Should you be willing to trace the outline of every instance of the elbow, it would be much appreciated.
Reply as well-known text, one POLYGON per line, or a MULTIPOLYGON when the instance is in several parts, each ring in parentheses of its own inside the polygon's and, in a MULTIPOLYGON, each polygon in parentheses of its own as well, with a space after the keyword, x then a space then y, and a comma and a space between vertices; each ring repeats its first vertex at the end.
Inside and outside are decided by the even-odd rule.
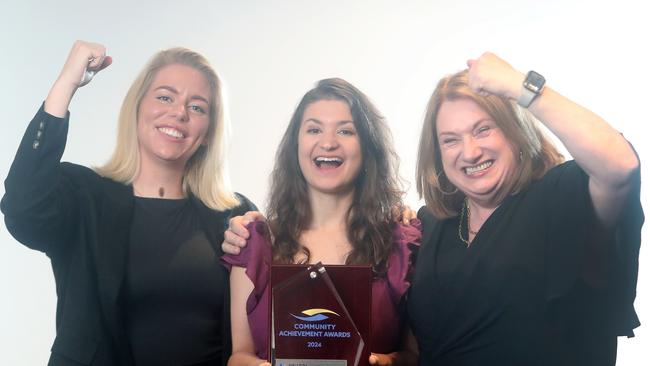
POLYGON ((631 145, 625 141, 625 148, 621 150, 609 160, 609 164, 602 167, 606 169, 607 173, 603 182, 614 191, 626 190, 640 181, 640 161, 637 153, 631 145))
POLYGON ((618 172, 618 181, 616 182, 619 188, 629 187, 640 181, 640 161, 638 156, 636 152, 630 146, 630 153, 620 159, 619 163, 618 172))

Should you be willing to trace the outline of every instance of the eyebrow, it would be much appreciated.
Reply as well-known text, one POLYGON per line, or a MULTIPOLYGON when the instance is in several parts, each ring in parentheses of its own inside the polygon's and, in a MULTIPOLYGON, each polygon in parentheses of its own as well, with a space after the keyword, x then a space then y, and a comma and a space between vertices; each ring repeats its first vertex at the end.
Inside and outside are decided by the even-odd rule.
MULTIPOLYGON (((158 87, 154 90, 166 90, 175 94, 179 94, 178 90, 175 88, 171 86, 165 85, 163 85, 158 87)), ((210 104, 208 100, 204 97, 199 95, 193 95, 189 98, 192 100, 200 100, 204 102, 209 105, 210 104)))
MULTIPOLYGON (((474 123, 471 128, 471 130, 473 130, 477 128, 480 124, 485 122, 492 121, 491 119, 487 118, 482 118, 474 123)), ((445 132, 440 132, 439 131, 438 136, 447 135, 455 135, 458 133, 449 131, 443 131, 445 132)))
MULTIPOLYGON (((304 119, 303 123, 311 122, 321 125, 325 124, 323 122, 315 118, 310 118, 305 120, 304 119)), ((355 123, 351 120, 341 120, 336 123, 338 127, 339 126, 347 124, 353 124, 355 123)))

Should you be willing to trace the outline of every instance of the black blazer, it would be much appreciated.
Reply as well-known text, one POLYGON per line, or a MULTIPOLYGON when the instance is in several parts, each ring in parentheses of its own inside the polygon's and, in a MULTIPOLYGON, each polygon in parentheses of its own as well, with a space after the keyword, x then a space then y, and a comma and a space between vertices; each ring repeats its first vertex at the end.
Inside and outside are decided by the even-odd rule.
MULTIPOLYGON (((66 143, 69 115, 62 119, 46 114, 42 106, 27 128, 5 183, 6 191, 1 203, 7 228, 16 239, 30 248, 44 252, 50 258, 55 278, 57 298, 56 325, 57 331, 48 365, 133 365, 124 325, 121 304, 126 265, 127 246, 134 201, 132 187, 100 176, 90 169, 70 163, 59 163, 66 143)), ((256 209, 253 204, 243 196, 239 196, 242 204, 235 209, 222 212, 211 210, 194 197, 190 198, 200 214, 203 227, 218 256, 223 254, 220 246, 228 217, 256 209)), ((230 339, 228 295, 224 297, 223 332, 223 363, 227 362, 231 350, 230 339)), ((225 283, 226 294, 229 286, 225 283)))

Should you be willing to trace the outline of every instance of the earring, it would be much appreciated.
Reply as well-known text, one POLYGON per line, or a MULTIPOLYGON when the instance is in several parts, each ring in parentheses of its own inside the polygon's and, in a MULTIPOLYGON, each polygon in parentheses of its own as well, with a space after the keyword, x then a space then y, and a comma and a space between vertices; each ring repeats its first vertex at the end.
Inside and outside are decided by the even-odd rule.
POLYGON ((436 189, 437 189, 444 195, 453 195, 457 193, 458 192, 458 188, 454 186, 454 190, 450 192, 448 192, 444 191, 441 187, 441 173, 444 177, 444 171, 441 171, 436 174, 438 184, 436 185, 436 189))
POLYGON ((524 159, 523 154, 524 156, 523 151, 524 150, 520 150, 519 153, 519 158, 520 162, 523 162, 524 159))

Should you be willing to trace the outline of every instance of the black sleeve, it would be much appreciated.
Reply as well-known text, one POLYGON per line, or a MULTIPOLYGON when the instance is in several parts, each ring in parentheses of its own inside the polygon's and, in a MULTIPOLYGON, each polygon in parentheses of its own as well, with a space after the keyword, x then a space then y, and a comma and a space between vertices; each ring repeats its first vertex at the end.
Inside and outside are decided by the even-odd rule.
POLYGON ((639 261, 639 254, 641 239, 641 228, 644 222, 644 215, 640 200, 640 190, 641 182, 639 169, 636 175, 633 188, 628 196, 627 201, 614 233, 615 245, 613 249, 612 294, 612 298, 616 300, 614 304, 614 310, 616 318, 615 329, 617 335, 624 335, 630 337, 634 335, 632 330, 640 325, 638 318, 633 305, 636 295, 639 261))
MULTIPOLYGON (((547 241, 547 297, 549 301, 574 296, 577 289, 582 288, 583 293, 593 294, 593 299, 599 299, 601 325, 617 335, 633 335, 632 330, 640 324, 633 306, 636 290, 641 228, 644 218, 640 202, 640 175, 635 176, 634 185, 625 203, 620 217, 614 228, 610 229, 603 227, 596 215, 589 192, 589 177, 573 160, 551 170, 543 179, 542 185, 546 199, 547 241)), ((592 301, 590 308, 596 306, 592 301)))
POLYGON ((69 114, 64 118, 57 118, 45 112, 43 105, 28 126, 20 145, 5 182, 5 193, 1 203, 1 209, 5 216, 5 223, 10 233, 19 241, 27 246, 47 253, 64 245, 78 215, 73 183, 63 174, 60 161, 66 144, 69 114))

